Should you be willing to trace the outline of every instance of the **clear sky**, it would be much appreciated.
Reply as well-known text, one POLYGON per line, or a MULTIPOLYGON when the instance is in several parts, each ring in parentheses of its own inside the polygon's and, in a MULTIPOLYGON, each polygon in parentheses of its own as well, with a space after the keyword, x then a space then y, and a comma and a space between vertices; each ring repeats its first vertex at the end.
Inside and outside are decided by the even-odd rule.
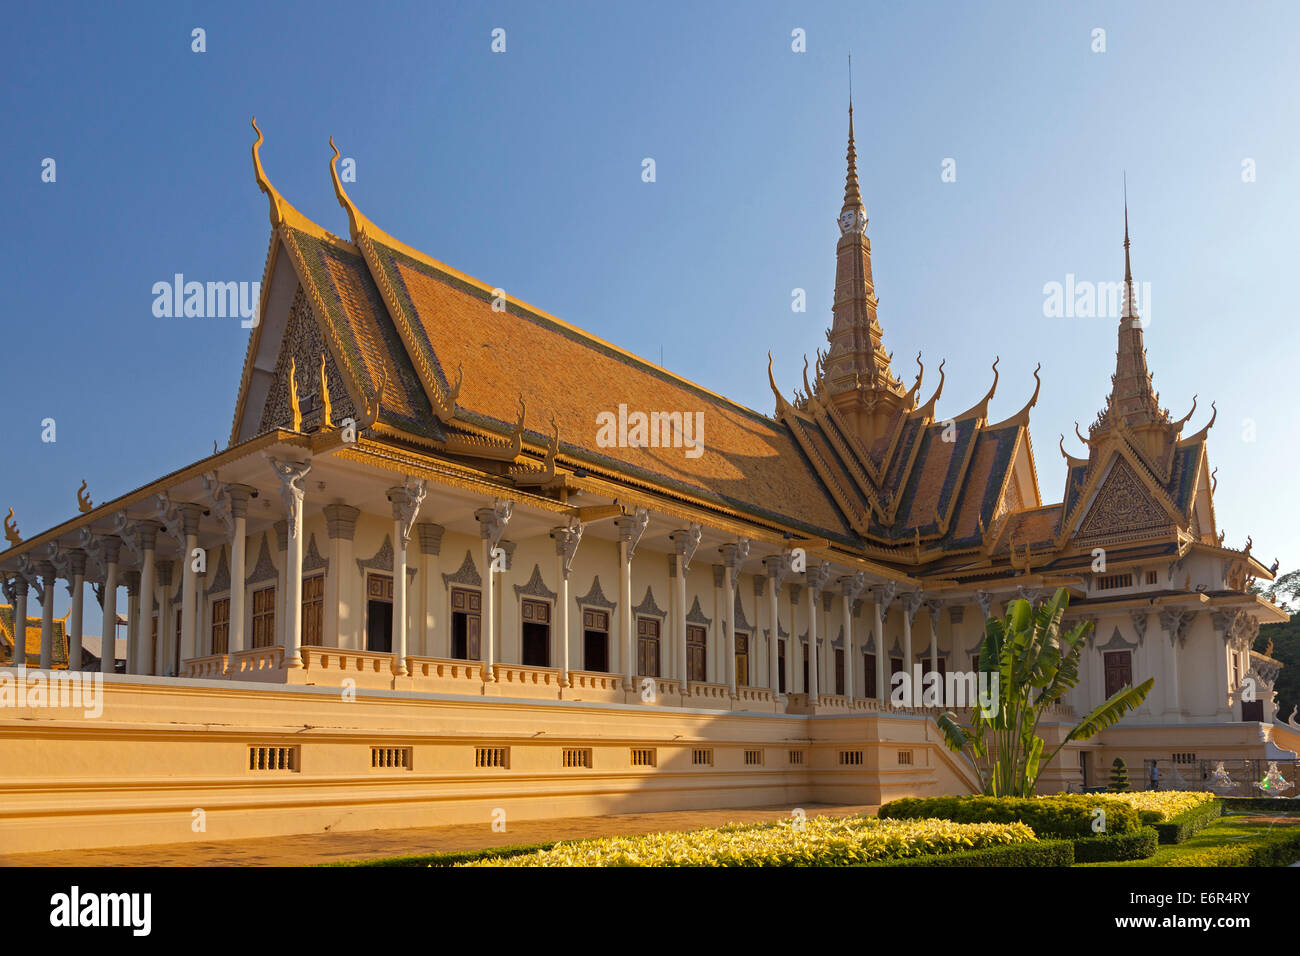
POLYGON ((1162 404, 1181 417, 1199 393, 1195 430, 1219 407, 1208 450, 1218 474, 1217 521, 1235 547, 1252 533, 1257 557, 1300 565, 1300 518, 1294 505, 1300 391, 1294 294, 1298 246, 1300 6, 1293 3, 668 3, 317 3, 10 5, 0 34, 3 309, 4 434, 0 511, 12 505, 25 537, 73 516, 82 478, 96 503, 122 494, 226 445, 248 333, 236 319, 155 318, 152 287, 178 273, 200 281, 260 281, 269 233, 266 202, 252 179, 249 116, 260 119, 266 172, 289 201, 330 230, 347 235, 328 177, 329 135, 357 165, 349 193, 376 224, 430 255, 740 402, 771 413, 766 351, 787 394, 829 325, 847 121, 846 54, 852 53, 858 157, 886 346, 909 386, 920 349, 931 372, 947 358, 942 414, 957 414, 981 398, 998 355, 1002 381, 989 415, 1000 419, 1024 404, 1041 360, 1044 385, 1031 427, 1044 501, 1060 501, 1065 473, 1057 436, 1091 422, 1108 391, 1116 341, 1114 317, 1046 317, 1044 285, 1122 279, 1122 174, 1127 173, 1135 278, 1151 285, 1146 342, 1162 404), (792 312, 792 289, 806 289, 807 312, 792 312), (45 418, 56 420, 56 442, 41 441, 45 418), (206 53, 192 52, 194 28, 205 30, 206 53), (505 30, 505 53, 491 51, 495 28, 505 30), (794 29, 805 31, 807 52, 792 51, 794 29), (44 159, 55 159, 55 182, 42 182, 44 159), (655 160, 655 182, 642 181, 643 159, 655 160))

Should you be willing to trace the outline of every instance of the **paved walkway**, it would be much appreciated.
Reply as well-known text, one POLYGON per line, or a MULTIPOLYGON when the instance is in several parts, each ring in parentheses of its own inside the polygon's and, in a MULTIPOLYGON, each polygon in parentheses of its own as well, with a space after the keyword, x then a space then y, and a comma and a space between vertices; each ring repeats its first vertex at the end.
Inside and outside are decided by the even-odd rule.
MULTIPOLYGON (((237 840, 0 855, 0 866, 300 866, 349 860, 364 860, 417 854, 629 834, 693 829, 735 822, 761 822, 790 818, 790 806, 759 808, 721 809, 609 815, 511 822, 506 833, 498 833, 479 823, 436 827, 320 833, 237 840)), ((806 804, 803 808, 809 816, 829 815, 842 816, 875 811, 875 806, 806 804)))

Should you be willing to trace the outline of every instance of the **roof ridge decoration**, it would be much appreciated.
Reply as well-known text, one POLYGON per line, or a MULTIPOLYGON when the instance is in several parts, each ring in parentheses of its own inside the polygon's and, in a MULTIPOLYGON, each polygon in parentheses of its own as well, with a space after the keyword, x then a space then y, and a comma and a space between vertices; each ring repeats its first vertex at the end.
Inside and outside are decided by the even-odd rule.
POLYGON ((954 422, 974 417, 978 423, 987 421, 987 411, 989 403, 995 394, 999 379, 998 365, 1000 361, 1000 356, 996 356, 992 368, 994 377, 991 386, 983 398, 968 410, 952 418, 954 422))
POLYGON ((445 425, 456 417, 456 404, 463 378, 463 366, 454 386, 441 381, 424 350, 419 347, 414 331, 381 264, 373 244, 376 240, 404 250, 406 246, 380 229, 360 211, 345 191, 337 170, 337 163, 340 153, 331 136, 329 142, 333 154, 329 161, 330 173, 337 201, 348 215, 350 235, 361 254, 410 359, 435 416, 445 425))
POLYGON ((987 427, 993 431, 1009 425, 1017 425, 1028 427, 1030 410, 1036 405, 1041 389, 1041 379, 1039 375, 1041 368, 1041 361, 1032 373, 1037 383, 1035 389, 1031 397, 1024 407, 1017 413, 995 424, 987 427))
POLYGON ((510 438, 494 438, 473 434, 449 432, 447 439, 443 445, 443 450, 449 453, 503 461, 514 462, 522 453, 522 438, 526 409, 527 408, 521 392, 519 398, 519 414, 510 438))
POLYGON ((547 448, 542 469, 537 469, 530 465, 512 466, 509 470, 509 474, 515 485, 522 487, 543 487, 554 482, 556 477, 556 461, 559 444, 559 426, 553 413, 551 423, 553 431, 551 440, 547 448))
POLYGON ((938 370, 940 378, 939 383, 931 397, 924 405, 914 409, 912 413, 913 417, 919 417, 923 420, 934 420, 936 403, 942 394, 945 381, 945 375, 944 368, 946 364, 946 358, 940 364, 938 370))
POLYGON ((1090 468, 1073 506, 1068 514, 1063 514, 1054 543, 1058 549, 1075 536, 1096 503, 1096 495, 1113 471, 1115 462, 1120 459, 1126 460, 1136 476, 1160 507, 1164 509, 1171 525, 1181 526, 1181 511, 1145 463, 1128 442, 1116 434, 1105 441, 1098 450, 1094 465, 1090 468))

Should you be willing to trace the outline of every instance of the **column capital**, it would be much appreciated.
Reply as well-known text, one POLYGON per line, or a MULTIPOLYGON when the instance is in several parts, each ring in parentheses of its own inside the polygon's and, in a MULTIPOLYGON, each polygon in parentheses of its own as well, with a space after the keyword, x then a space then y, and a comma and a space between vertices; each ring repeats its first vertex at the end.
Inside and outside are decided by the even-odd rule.
POLYGON ((400 541, 403 547, 409 545, 413 525, 427 493, 425 480, 421 479, 413 479, 408 477, 401 486, 395 486, 388 489, 387 495, 392 507, 392 516, 398 527, 400 541))
POLYGON ((427 555, 440 555, 442 539, 445 532, 444 526, 433 522, 418 522, 415 527, 418 532, 420 548, 421 553, 427 555))
POLYGON ((620 541, 628 543, 628 559, 631 560, 635 553, 636 548, 648 524, 649 518, 649 509, 642 507, 636 507, 632 515, 625 515, 614 519, 614 525, 618 529, 620 541))
POLYGON ((836 582, 839 586, 844 597, 852 601, 858 597, 865 588, 865 572, 859 571, 854 574, 840 577, 836 582))
POLYGON ((897 582, 887 582, 871 588, 872 599, 877 606, 882 617, 887 613, 897 593, 897 582))
POLYGON ((135 522, 135 528, 138 544, 141 551, 155 550, 158 533, 162 530, 162 524, 156 520, 144 519, 135 522))
POLYGON ((247 517, 248 502, 259 494, 258 489, 251 485, 236 483, 230 483, 225 486, 229 499, 232 518, 247 517))
POLYGON ((719 547, 718 551, 722 557, 722 564, 724 568, 730 569, 733 573, 739 572, 748 558, 750 547, 749 539, 740 538, 737 542, 725 544, 719 547))
POLYGON ((173 561, 170 559, 160 559, 155 562, 155 577, 158 584, 163 587, 171 586, 172 580, 173 561))
POLYGON ((79 548, 74 548, 66 551, 68 562, 68 570, 69 576, 84 575, 86 570, 87 556, 85 551, 79 548))
POLYGON ((554 528, 548 533, 555 542, 556 554, 563 558, 562 567, 563 573, 566 579, 571 572, 571 565, 582 537, 584 529, 583 523, 575 517, 570 519, 568 526, 554 528))
POLYGON ((914 619, 916 613, 923 604, 925 600, 925 596, 923 591, 914 591, 910 592, 905 592, 901 597, 902 605, 906 621, 910 625, 914 619))
POLYGON ((354 538, 357 519, 360 513, 359 509, 345 504, 337 502, 324 506, 323 512, 326 519, 327 535, 329 539, 334 540, 342 539, 350 541, 354 538))
POLYGON ((822 562, 816 565, 810 565, 805 573, 805 582, 810 589, 818 591, 824 589, 830 579, 832 571, 831 565, 827 562, 822 562))
POLYGON ((121 541, 116 535, 104 535, 98 539, 104 564, 117 563, 120 557, 121 541))
POLYGON ((134 596, 138 594, 141 580, 141 573, 137 570, 129 570, 123 573, 123 582, 127 589, 129 595, 134 596))
POLYGON ((296 536, 300 524, 299 514, 305 494, 304 482, 312 467, 311 461, 283 460, 269 454, 264 453, 274 473, 281 483, 281 494, 288 516, 289 533, 296 536))
POLYGON ((493 549, 498 545, 513 514, 514 501, 507 499, 496 499, 491 508, 480 508, 475 511, 475 518, 480 524, 480 533, 481 539, 488 543, 489 549, 493 549))
POLYGON ((774 588, 779 589, 786 579, 792 573, 792 551, 786 550, 779 554, 767 556, 762 559, 765 574, 773 583, 774 588))
POLYGON ((34 566, 37 574, 41 577, 47 588, 52 588, 56 575, 56 570, 53 563, 48 560, 39 560, 34 566))
POLYGON ((185 502, 175 503, 175 511, 178 518, 181 533, 186 536, 198 534, 200 521, 204 509, 200 504, 185 502))
POLYGON ((680 566, 683 573, 688 572, 692 560, 699 545, 702 535, 702 527, 697 523, 692 523, 689 528, 675 530, 669 534, 669 539, 674 548, 674 553, 681 558, 680 566))

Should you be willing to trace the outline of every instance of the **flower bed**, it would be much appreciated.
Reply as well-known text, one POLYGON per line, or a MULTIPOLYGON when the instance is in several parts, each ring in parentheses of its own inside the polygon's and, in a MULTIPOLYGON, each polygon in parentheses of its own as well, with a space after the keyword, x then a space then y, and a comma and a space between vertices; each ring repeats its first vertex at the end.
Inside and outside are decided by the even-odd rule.
POLYGON ((882 820, 874 817, 856 816, 844 818, 818 817, 767 824, 730 826, 692 831, 609 838, 561 844, 534 853, 463 863, 469 866, 839 866, 1034 842, 1033 829, 1022 823, 955 823, 944 820, 882 820))

